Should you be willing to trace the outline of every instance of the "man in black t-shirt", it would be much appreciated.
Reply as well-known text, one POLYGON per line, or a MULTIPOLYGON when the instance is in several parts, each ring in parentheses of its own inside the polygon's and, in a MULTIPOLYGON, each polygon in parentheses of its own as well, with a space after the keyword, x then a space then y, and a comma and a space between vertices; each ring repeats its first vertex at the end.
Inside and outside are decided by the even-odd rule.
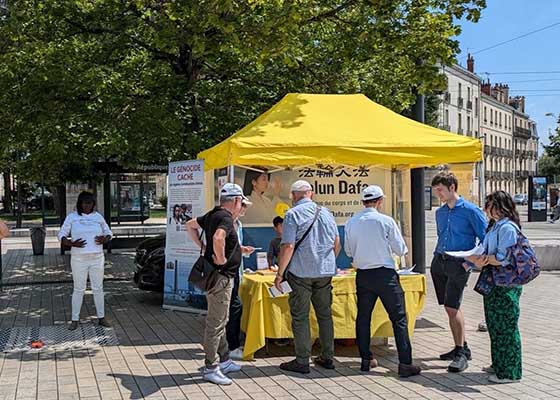
POLYGON ((200 240, 199 228, 204 230, 206 247, 203 256, 214 265, 219 271, 218 279, 214 287, 206 293, 208 306, 203 343, 205 359, 204 379, 211 382, 222 385, 229 385, 233 381, 225 375, 231 372, 238 372, 242 368, 230 359, 225 329, 228 319, 229 306, 233 287, 233 277, 238 274, 241 262, 241 250, 234 222, 240 212, 243 200, 247 200, 240 186, 232 183, 226 183, 220 191, 220 205, 201 217, 186 222, 187 232, 191 240, 202 248, 203 244, 200 240))

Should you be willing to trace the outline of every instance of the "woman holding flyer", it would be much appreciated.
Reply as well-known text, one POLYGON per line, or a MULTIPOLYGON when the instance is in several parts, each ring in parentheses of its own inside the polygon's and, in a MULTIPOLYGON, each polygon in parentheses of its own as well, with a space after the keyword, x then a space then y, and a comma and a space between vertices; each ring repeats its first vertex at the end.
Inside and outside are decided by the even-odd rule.
MULTIPOLYGON (((522 291, 522 286, 509 287, 501 286, 495 286, 484 299, 485 318, 491 342, 491 349, 492 365, 484 369, 491 374, 488 381, 495 383, 511 383, 518 382, 522 376, 522 355, 521 340, 518 325, 520 311, 519 302, 522 291)), ((509 194, 503 191, 496 191, 486 197, 485 210, 490 222, 483 244, 485 254, 468 256, 464 268, 468 268, 470 263, 474 264, 477 268, 505 266, 512 264, 512 255, 510 249, 517 241, 520 230, 520 219, 513 200, 509 194)))

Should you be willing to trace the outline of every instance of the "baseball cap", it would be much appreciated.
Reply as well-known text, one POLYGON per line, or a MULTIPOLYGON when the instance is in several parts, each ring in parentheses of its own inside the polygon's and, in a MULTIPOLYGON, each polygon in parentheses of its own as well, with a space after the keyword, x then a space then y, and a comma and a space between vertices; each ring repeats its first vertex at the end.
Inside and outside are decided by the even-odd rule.
POLYGON ((371 185, 367 187, 362 191, 362 201, 365 201, 374 200, 385 196, 384 195, 382 188, 376 185, 371 185))
POLYGON ((303 192, 312 191, 313 189, 311 185, 308 181, 304 180, 298 180, 291 185, 291 187, 290 191, 293 192, 303 192))
POLYGON ((227 183, 222 186, 222 187, 220 191, 220 198, 229 197, 241 197, 244 202, 249 205, 252 204, 249 200, 243 193, 243 192, 242 188, 238 185, 234 183, 227 183))

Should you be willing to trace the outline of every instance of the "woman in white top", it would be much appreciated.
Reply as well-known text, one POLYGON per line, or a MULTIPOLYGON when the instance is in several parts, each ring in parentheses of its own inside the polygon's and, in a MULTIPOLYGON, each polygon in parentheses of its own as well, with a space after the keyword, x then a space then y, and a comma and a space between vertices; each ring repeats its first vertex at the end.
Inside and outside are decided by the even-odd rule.
POLYGON ((110 326, 105 317, 104 308, 103 280, 104 274, 104 260, 103 245, 111 240, 112 233, 102 215, 95 211, 95 198, 92 193, 83 191, 78 197, 76 211, 67 216, 59 233, 58 237, 64 246, 71 247, 71 266, 74 285, 72 297, 72 321, 68 330, 74 330, 78 327, 81 307, 87 282, 88 274, 91 284, 99 325, 106 327, 110 326))

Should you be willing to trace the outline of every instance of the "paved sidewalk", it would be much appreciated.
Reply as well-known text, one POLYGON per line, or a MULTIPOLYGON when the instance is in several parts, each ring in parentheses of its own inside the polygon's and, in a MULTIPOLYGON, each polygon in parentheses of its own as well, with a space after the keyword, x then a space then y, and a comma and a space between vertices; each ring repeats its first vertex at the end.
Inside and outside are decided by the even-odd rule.
MULTIPOLYGON (((452 342, 443 309, 437 306, 430 286, 425 310, 418 322, 413 341, 415 359, 423 365, 422 376, 401 380, 396 376, 397 358, 392 339, 389 347, 374 348, 381 365, 369 374, 360 373, 356 347, 336 347, 336 371, 329 371, 314 367, 308 376, 285 373, 277 368, 281 362, 291 359, 292 349, 270 346, 270 355, 260 350, 254 362, 242 362, 243 371, 234 375, 234 385, 227 387, 220 387, 204 382, 199 371, 203 365, 203 352, 200 344, 204 320, 201 316, 161 310, 161 295, 137 290, 129 281, 112 281, 105 284, 108 317, 114 324, 114 330, 120 342, 119 346, 107 346, 82 349, 29 351, 0 354, 0 399, 196 399, 299 399, 560 399, 560 321, 558 317, 560 273, 546 272, 525 290, 522 300, 521 326, 524 349, 524 377, 521 383, 510 385, 490 385, 480 367, 490 364, 488 335, 475 330, 482 317, 482 298, 469 288, 465 294, 465 312, 468 332, 467 337, 474 357, 468 370, 461 374, 449 374, 446 370, 447 363, 438 360, 437 355, 451 348, 452 342)), ((0 329, 66 324, 70 311, 71 284, 45 284, 28 286, 24 284, 5 288, 0 294, 0 329)), ((95 314, 91 293, 87 292, 81 316, 85 321, 95 314)), ((130 263, 131 254, 119 254, 126 262, 130 263)), ((46 262, 41 273, 47 274, 49 270, 46 262)), ((124 275, 127 267, 119 267, 124 275)), ((471 287, 477 277, 472 276, 471 287)))
MULTIPOLYGON (((37 284, 47 282, 68 281, 72 280, 70 261, 70 251, 62 256, 58 247, 47 247, 43 256, 34 256, 31 248, 23 249, 14 249, 13 246, 2 253, 3 279, 3 284, 10 286, 16 285, 37 284)), ((106 254, 105 267, 105 279, 111 280, 120 279, 129 279, 134 270, 133 258, 135 253, 132 249, 130 250, 114 250, 112 254, 106 254)))

